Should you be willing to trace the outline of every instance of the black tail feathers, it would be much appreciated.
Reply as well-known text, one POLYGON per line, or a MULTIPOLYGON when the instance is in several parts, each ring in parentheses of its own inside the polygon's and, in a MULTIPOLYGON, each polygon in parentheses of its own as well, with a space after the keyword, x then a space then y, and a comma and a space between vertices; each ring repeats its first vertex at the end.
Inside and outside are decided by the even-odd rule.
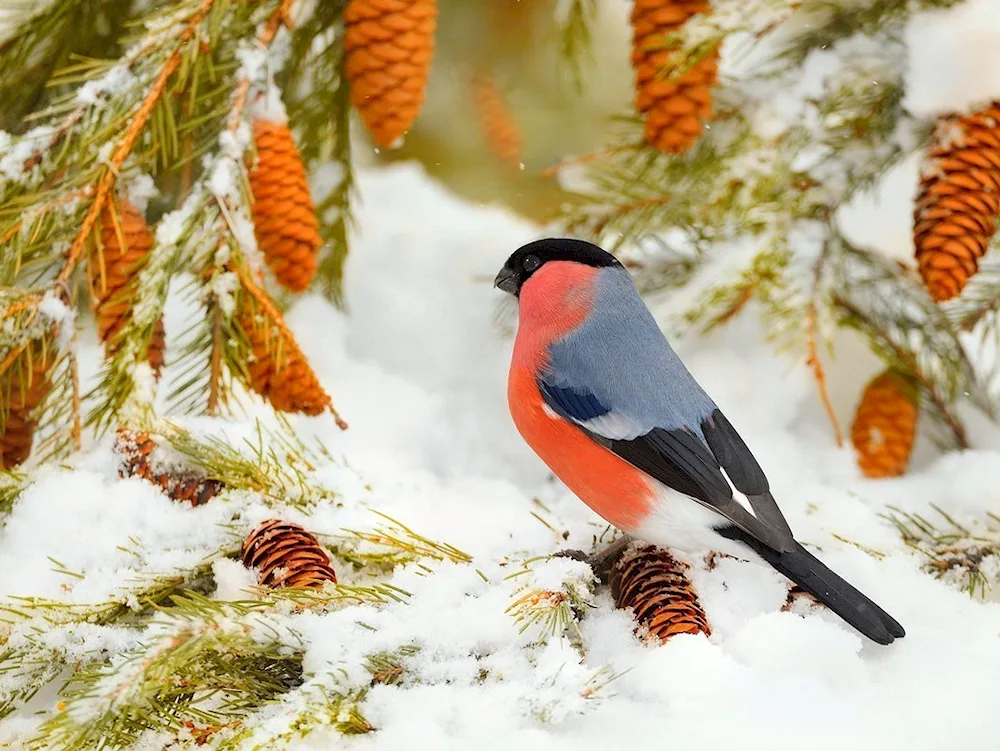
POLYGON ((745 543, 774 568, 824 604, 858 631, 879 644, 886 645, 906 635, 903 627, 886 612, 797 543, 791 551, 777 552, 736 527, 728 526, 718 530, 722 536, 745 543))

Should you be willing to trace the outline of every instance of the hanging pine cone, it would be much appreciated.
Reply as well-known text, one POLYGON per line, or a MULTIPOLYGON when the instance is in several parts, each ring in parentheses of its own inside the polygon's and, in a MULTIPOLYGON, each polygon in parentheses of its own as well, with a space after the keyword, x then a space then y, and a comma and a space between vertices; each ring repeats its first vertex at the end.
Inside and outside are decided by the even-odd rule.
POLYGON ((345 32, 344 47, 346 55, 345 73, 350 83, 351 102, 358 111, 377 145, 386 148, 391 146, 410 128, 423 103, 430 64, 433 56, 437 9, 436 0, 349 0, 344 13, 345 32))
POLYGON ((325 582, 337 583, 336 573, 330 564, 330 559, 313 535, 297 524, 276 519, 271 519, 263 522, 247 536, 242 549, 242 562, 248 568, 258 570, 258 583, 272 588, 283 587, 322 587, 325 582))
POLYGON ((866 387, 857 408, 851 432, 852 442, 857 452, 859 466, 865 475, 872 478, 882 478, 902 475, 906 469, 914 442, 918 415, 917 390, 911 378, 892 370, 887 370, 873 379, 866 387))
POLYGON ((500 162, 508 167, 519 168, 522 158, 522 137, 520 128, 492 78, 486 74, 480 73, 473 78, 472 87, 473 102, 480 125, 489 149, 500 162))
POLYGON ((31 367, 12 371, 10 378, 0 384, 4 391, 1 395, 9 407, 0 414, 0 469, 10 469, 23 463, 30 455, 37 426, 37 410, 51 388, 50 371, 55 356, 48 352, 36 354, 32 359, 31 367))
POLYGON ((704 121, 712 116, 712 88, 717 82, 718 51, 714 50, 703 57, 681 76, 672 78, 664 74, 669 71, 672 49, 664 47, 663 36, 678 30, 692 15, 710 13, 708 0, 635 0, 631 16, 633 35, 632 65, 635 72, 636 110, 646 115, 644 132, 647 142, 666 153, 678 154, 687 150, 701 135, 704 121))
POLYGON ((152 455, 156 448, 156 443, 146 431, 135 431, 125 428, 119 428, 116 432, 115 452, 119 458, 118 473, 120 477, 140 477, 161 488, 168 497, 175 501, 187 503, 193 506, 200 506, 206 503, 224 488, 223 483, 218 480, 173 472, 154 470, 152 455))
POLYGON ((258 246, 279 283, 291 291, 299 292, 308 288, 317 268, 317 257, 322 241, 318 232, 319 224, 311 197, 305 167, 288 125, 257 119, 254 123, 254 136, 258 162, 249 177, 253 197, 252 214, 258 246))
POLYGON ((935 139, 923 169, 914 215, 914 245, 920 273, 931 296, 938 301, 945 301, 959 294, 970 277, 977 272, 979 259, 984 255, 995 232, 1000 211, 1000 100, 981 112, 962 117, 954 116, 943 119, 936 130, 935 139))
POLYGON ((294 339, 284 326, 281 314, 263 296, 264 292, 257 290, 265 307, 257 315, 245 302, 237 314, 237 322, 247 336, 251 349, 251 358, 248 364, 249 387, 270 402, 273 408, 279 411, 316 416, 329 408, 342 428, 347 427, 333 411, 331 401, 294 339))
MULTIPOLYGON (((154 243, 153 235, 142 213, 126 199, 114 203, 114 214, 110 200, 101 215, 101 247, 95 250, 88 263, 89 281, 95 303, 98 333, 109 356, 121 346, 116 340, 130 319, 135 287, 133 280, 145 263, 154 243), (115 214, 119 222, 116 227, 115 214)), ((164 361, 165 335, 162 320, 156 320, 147 351, 147 358, 155 374, 159 374, 164 361)))
POLYGON ((652 546, 648 546, 621 557, 614 566, 610 579, 611 591, 617 607, 633 609, 636 621, 652 635, 664 642, 678 633, 700 633, 711 635, 711 629, 692 585, 684 573, 686 566, 675 559, 666 550, 652 546))

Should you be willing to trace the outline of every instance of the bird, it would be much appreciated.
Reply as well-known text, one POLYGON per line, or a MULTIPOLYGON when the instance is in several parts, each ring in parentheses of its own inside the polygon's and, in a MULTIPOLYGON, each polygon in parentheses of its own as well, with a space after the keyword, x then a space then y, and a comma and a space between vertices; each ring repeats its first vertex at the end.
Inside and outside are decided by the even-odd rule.
POLYGON ((511 254, 494 280, 495 286, 517 299, 518 323, 508 376, 507 401, 515 426, 523 439, 557 477, 591 509, 629 537, 683 553, 716 552, 765 562, 817 599, 856 630, 878 644, 887 645, 906 633, 896 620, 798 543, 770 490, 768 478, 738 432, 679 359, 637 291, 627 270, 612 254, 590 242, 572 238, 549 238, 527 243, 511 254))

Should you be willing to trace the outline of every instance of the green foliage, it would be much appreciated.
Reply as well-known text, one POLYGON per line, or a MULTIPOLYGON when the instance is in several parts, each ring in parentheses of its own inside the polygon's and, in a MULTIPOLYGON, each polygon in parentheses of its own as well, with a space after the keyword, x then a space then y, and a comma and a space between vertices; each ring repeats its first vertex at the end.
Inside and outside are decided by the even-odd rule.
POLYGON ((935 517, 931 521, 923 515, 894 508, 886 517, 898 530, 906 544, 925 558, 924 570, 936 577, 959 586, 971 596, 985 597, 1000 575, 1000 517, 988 512, 985 518, 970 525, 960 523, 936 505, 930 504, 935 517))
POLYGON ((540 562, 544 564, 561 560, 551 557, 524 561, 522 568, 505 578, 512 581, 527 576, 529 581, 517 589, 512 602, 506 611, 519 626, 520 633, 533 632, 537 642, 545 643, 554 638, 566 638, 571 645, 582 653, 583 639, 579 626, 579 620, 587 610, 596 606, 593 597, 597 579, 588 567, 584 573, 568 573, 562 577, 561 586, 555 590, 536 587, 532 565, 540 562))
POLYGON ((944 431, 936 438, 947 446, 968 447, 968 441, 963 424, 954 407, 959 398, 968 398, 989 414, 993 411, 993 407, 969 360, 955 328, 918 282, 898 267, 852 245, 836 234, 830 241, 837 250, 837 277, 832 302, 842 325, 857 329, 866 335, 874 351, 891 366, 913 375, 918 380, 924 411, 944 431))
MULTIPOLYGON (((472 557, 463 551, 447 543, 436 541, 422 535, 398 521, 380 512, 374 511, 377 516, 384 519, 386 523, 377 526, 371 531, 345 530, 357 540, 376 547, 379 551, 376 555, 376 560, 383 560, 384 551, 389 550, 395 562, 414 561, 425 559, 436 561, 449 561, 455 563, 471 563, 472 557)), ((358 560, 363 560, 364 553, 353 552, 358 560)))
POLYGON ((737 35, 746 41, 737 58, 759 41, 778 51, 756 65, 754 76, 725 80, 713 93, 716 115, 698 143, 684 156, 667 156, 644 144, 637 120, 624 118, 611 145, 588 165, 582 188, 562 217, 568 229, 609 245, 635 273, 643 293, 694 283, 702 294, 682 318, 706 330, 726 323, 754 301, 777 348, 807 357, 825 401, 825 386, 817 351, 837 325, 860 330, 882 360, 917 377, 925 411, 940 430, 933 436, 944 446, 968 446, 968 439, 955 405, 966 398, 993 418, 997 408, 960 344, 958 328, 983 320, 982 340, 994 333, 995 278, 975 280, 963 302, 937 307, 913 278, 847 242, 838 231, 837 214, 857 193, 869 189, 898 161, 927 143, 933 124, 915 119, 904 107, 905 22, 915 9, 954 6, 953 1, 862 3, 758 1, 740 4, 721 0, 708 16, 697 16, 663 43, 677 48, 663 74, 676 75, 722 39, 737 35), (822 90, 794 106, 775 107, 797 84, 814 57, 824 56, 822 90), (654 235, 669 238, 657 251, 648 238, 654 235), (649 273, 662 257, 663 273, 649 273), (725 257, 739 252, 740 263, 725 257))
POLYGON ((591 54, 593 31, 599 9, 597 0, 570 0, 564 4, 562 15, 557 22, 558 47, 560 59, 567 69, 573 83, 580 92, 584 87, 584 67, 591 54))
POLYGON ((25 473, 15 470, 9 470, 5 471, 0 471, 0 516, 10 512, 16 500, 28 485, 28 477, 25 473))
POLYGON ((0 41, 0 113, 0 130, 21 131, 28 115, 42 108, 54 98, 66 94, 65 87, 49 84, 54 72, 82 60, 99 56, 117 57, 121 51, 118 40, 122 30, 121 22, 131 16, 134 0, 113 0, 109 2, 65 2, 39 3, 26 0, 13 0, 5 4, 4 12, 14 14, 14 18, 4 20, 10 35, 0 41))
POLYGON ((260 612, 266 605, 256 602, 217 603, 194 595, 174 596, 170 606, 162 609, 163 624, 152 639, 130 652, 113 657, 109 662, 75 673, 64 690, 65 706, 43 724, 31 747, 53 749, 126 748, 148 734, 165 733, 175 735, 185 730, 210 736, 246 715, 250 710, 302 684, 302 651, 295 648, 296 635, 260 612))
POLYGON ((291 126, 298 132, 309 135, 300 141, 302 154, 307 163, 332 162, 323 168, 328 172, 318 177, 324 183, 323 198, 317 203, 317 212, 322 220, 321 232, 324 242, 317 274, 318 282, 325 295, 339 306, 344 304, 342 288, 343 268, 348 248, 348 235, 352 222, 351 205, 354 189, 354 178, 351 157, 349 84, 343 73, 344 59, 342 44, 343 31, 341 21, 345 0, 317 2, 293 39, 290 60, 280 79, 291 126), (328 174, 335 169, 339 171, 331 180, 328 174))
POLYGON ((208 436, 198 437, 180 427, 168 423, 164 435, 172 447, 190 462, 204 470, 207 476, 220 481, 230 488, 254 491, 271 503, 284 504, 305 509, 322 502, 336 502, 336 493, 317 484, 312 474, 321 458, 330 458, 322 446, 317 449, 310 448, 297 437, 286 422, 282 421, 277 429, 267 429, 258 420, 254 439, 245 439, 239 447, 232 446, 226 439, 208 436))

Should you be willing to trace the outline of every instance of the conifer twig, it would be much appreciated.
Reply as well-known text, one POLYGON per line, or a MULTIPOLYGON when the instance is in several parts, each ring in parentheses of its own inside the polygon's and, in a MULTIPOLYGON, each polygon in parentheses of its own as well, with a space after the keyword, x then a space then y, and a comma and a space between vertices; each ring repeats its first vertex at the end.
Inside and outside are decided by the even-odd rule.
POLYGON ((165 91, 169 80, 182 61, 182 51, 210 10, 215 0, 202 0, 189 19, 186 26, 179 36, 173 52, 167 60, 108 161, 105 171, 98 182, 91 204, 71 245, 66 252, 63 266, 56 279, 57 283, 67 287, 80 256, 117 179, 119 169, 129 155, 157 103, 165 91))
POLYGON ((923 392, 931 401, 954 437, 957 446, 963 450, 971 447, 964 426, 953 413, 949 406, 941 397, 935 385, 928 380, 909 353, 898 346, 878 322, 869 318, 856 305, 836 293, 833 298, 834 303, 852 318, 862 320, 878 334, 881 340, 906 367, 907 369, 920 384, 923 392))
POLYGON ((825 242, 813 268, 812 289, 807 307, 806 326, 807 364, 813 373, 821 400, 832 425, 836 442, 838 448, 843 447, 843 434, 827 390, 825 374, 818 352, 817 339, 818 298, 823 269, 829 255, 829 244, 825 242))

